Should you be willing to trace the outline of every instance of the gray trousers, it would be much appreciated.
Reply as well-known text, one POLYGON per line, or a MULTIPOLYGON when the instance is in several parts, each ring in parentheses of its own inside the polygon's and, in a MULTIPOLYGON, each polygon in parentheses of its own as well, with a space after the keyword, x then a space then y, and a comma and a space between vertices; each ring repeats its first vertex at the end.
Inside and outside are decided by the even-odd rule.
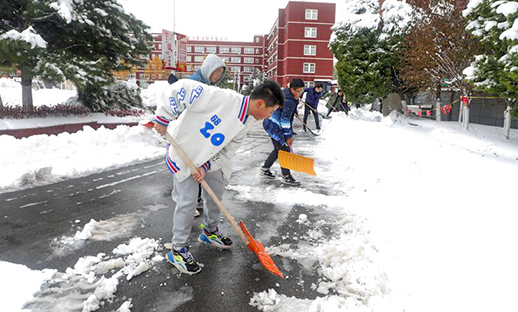
MULTIPOLYGON (((172 241, 172 245, 177 248, 188 246, 188 240, 194 221, 194 211, 197 205, 198 193, 199 187, 191 176, 180 183, 173 174, 173 185, 172 198, 176 205, 173 218, 172 241)), ((207 192, 203 189, 202 196, 205 202, 203 212, 204 223, 208 231, 215 231, 219 223, 220 211, 207 192)), ((221 201, 226 186, 226 181, 221 170, 216 170, 218 171, 206 173, 205 180, 221 201)))

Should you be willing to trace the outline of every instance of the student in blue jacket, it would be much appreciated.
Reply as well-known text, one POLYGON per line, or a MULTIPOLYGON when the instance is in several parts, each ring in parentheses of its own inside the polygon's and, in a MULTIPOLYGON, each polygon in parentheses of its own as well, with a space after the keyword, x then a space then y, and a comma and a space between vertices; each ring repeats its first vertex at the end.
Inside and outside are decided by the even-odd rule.
MULTIPOLYGON (((271 138, 274 148, 264 163, 261 169, 262 175, 268 178, 274 178, 273 174, 270 170, 271 167, 277 159, 279 150, 290 152, 290 148, 292 144, 293 140, 292 121, 298 105, 300 96, 304 90, 304 83, 301 79, 295 78, 290 82, 289 89, 283 89, 285 100, 284 106, 278 109, 267 119, 263 120, 263 126, 271 138)), ((300 182, 295 180, 291 174, 290 170, 281 167, 281 171, 283 176, 282 183, 294 186, 299 186, 300 182)))
POLYGON ((322 92, 323 88, 322 84, 315 85, 317 86, 304 89, 304 93, 306 93, 306 101, 307 105, 304 105, 304 115, 303 120, 304 124, 303 127, 303 131, 306 132, 306 128, 308 116, 310 111, 312 112, 314 117, 316 126, 316 130, 321 130, 320 126, 317 108, 318 107, 319 101, 322 96, 322 92))

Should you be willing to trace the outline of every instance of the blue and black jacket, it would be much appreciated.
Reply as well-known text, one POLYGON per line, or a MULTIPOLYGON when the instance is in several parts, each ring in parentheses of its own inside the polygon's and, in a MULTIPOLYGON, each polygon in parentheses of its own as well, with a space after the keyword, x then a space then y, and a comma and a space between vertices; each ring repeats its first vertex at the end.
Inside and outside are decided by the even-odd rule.
POLYGON ((295 112, 298 104, 298 102, 291 93, 289 89, 282 89, 285 97, 285 102, 284 107, 279 108, 268 118, 263 121, 263 126, 271 138, 278 142, 282 145, 285 145, 287 139, 292 137, 292 129, 291 125, 293 118, 295 112))

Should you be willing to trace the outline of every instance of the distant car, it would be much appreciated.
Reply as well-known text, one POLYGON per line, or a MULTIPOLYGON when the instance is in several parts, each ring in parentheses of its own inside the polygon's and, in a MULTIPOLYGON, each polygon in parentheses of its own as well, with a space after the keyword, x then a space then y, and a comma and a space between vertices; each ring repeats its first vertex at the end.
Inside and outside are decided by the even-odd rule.
POLYGON ((428 111, 432 111, 434 107, 434 105, 432 104, 420 104, 416 105, 407 105, 408 108, 411 114, 412 112, 414 115, 418 115, 418 113, 420 110, 422 115, 426 115, 428 111))

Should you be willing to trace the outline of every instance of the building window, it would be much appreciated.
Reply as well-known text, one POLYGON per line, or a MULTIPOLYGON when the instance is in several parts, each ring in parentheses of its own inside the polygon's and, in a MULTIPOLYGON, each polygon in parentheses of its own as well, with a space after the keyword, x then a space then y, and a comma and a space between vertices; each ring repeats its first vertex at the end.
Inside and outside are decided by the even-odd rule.
POLYGON ((231 72, 240 72, 240 67, 238 66, 232 66, 231 68, 230 66, 231 72))
POLYGON ((258 56, 260 53, 260 49, 255 49, 255 52, 258 56))
POLYGON ((306 9, 305 12, 305 18, 308 20, 317 20, 318 18, 318 10, 314 9, 306 9))
POLYGON ((203 62, 204 58, 204 56, 194 56, 194 62, 203 62))
POLYGON ((226 63, 229 63, 230 62, 230 58, 228 57, 224 57, 220 58, 226 63))
POLYGON ((315 63, 304 63, 303 66, 303 72, 306 73, 315 73, 315 63))
POLYGON ((314 85, 314 81, 307 81, 305 82, 304 83, 306 88, 314 87, 315 83, 314 85))
POLYGON ((316 55, 316 46, 314 45, 305 45, 304 48, 304 55, 307 55, 312 56, 316 55))
POLYGON ((191 62, 191 56, 186 56, 186 62, 191 62))
POLYGON ((254 48, 244 48, 244 54, 254 54, 254 48))
POLYGON ((187 52, 191 52, 192 51, 191 46, 187 46, 186 51, 187 52))
POLYGON ((259 37, 256 37, 255 40, 256 43, 259 43, 260 39, 259 37))
POLYGON ((253 72, 253 68, 251 67, 244 67, 243 70, 245 72, 253 72))
POLYGON ((227 47, 220 47, 220 53, 229 53, 230 51, 231 50, 227 47))
POLYGON ((243 79, 244 82, 248 82, 250 80, 250 76, 244 76, 243 79))
POLYGON ((252 64, 254 63, 254 58, 245 57, 243 60, 245 62, 243 63, 252 64))
POLYGON ((239 54, 241 54, 241 48, 233 48, 231 49, 232 53, 239 54))
POLYGON ((316 38, 317 36, 317 28, 311 27, 305 27, 305 37, 308 38, 316 38))
POLYGON ((257 57, 255 60, 256 65, 257 64, 259 63, 259 59, 257 57))
POLYGON ((207 47, 206 50, 207 53, 216 53, 216 47, 207 47))
POLYGON ((162 48, 162 44, 158 44, 157 47, 158 50, 161 50, 162 48))
POLYGON ((241 63, 241 58, 239 57, 232 57, 231 59, 231 63, 241 63))
POLYGON ((204 53, 205 51, 204 47, 194 47, 194 52, 200 53, 204 53))

